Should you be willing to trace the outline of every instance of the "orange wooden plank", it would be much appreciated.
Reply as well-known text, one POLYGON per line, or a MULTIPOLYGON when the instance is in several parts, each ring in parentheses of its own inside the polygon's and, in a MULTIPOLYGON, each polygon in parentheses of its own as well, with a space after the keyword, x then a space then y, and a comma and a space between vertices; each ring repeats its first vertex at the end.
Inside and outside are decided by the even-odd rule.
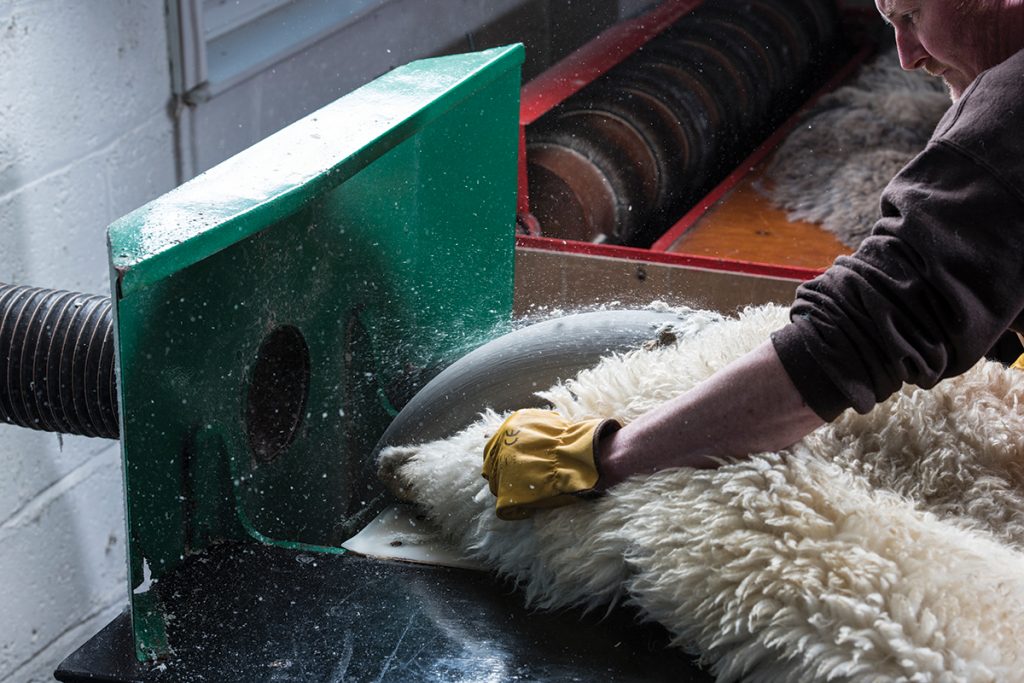
POLYGON ((765 164, 761 163, 710 209, 667 250, 673 253, 688 254, 800 267, 824 269, 838 256, 852 251, 830 233, 813 223, 789 221, 784 211, 777 208, 754 189, 753 185, 762 174, 765 164))

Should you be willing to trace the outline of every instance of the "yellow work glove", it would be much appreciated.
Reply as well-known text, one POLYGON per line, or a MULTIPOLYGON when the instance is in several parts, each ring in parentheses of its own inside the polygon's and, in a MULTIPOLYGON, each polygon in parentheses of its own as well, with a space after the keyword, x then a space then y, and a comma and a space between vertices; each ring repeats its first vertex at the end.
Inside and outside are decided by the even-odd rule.
POLYGON ((619 429, 620 424, 614 420, 596 419, 571 423, 555 412, 533 409, 513 412, 489 440, 484 450, 482 474, 488 481, 491 492, 497 497, 496 515, 503 520, 525 519, 536 509, 552 508, 568 504, 595 492, 599 474, 595 451, 598 439, 609 430, 619 429))

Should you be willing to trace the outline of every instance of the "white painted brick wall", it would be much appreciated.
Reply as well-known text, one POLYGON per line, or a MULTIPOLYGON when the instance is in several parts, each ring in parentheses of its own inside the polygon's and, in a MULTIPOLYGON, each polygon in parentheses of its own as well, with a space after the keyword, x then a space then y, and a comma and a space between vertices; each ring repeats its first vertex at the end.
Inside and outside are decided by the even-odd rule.
MULTIPOLYGON (((173 128, 168 112, 170 85, 163 3, 130 1, 0 0, 0 281, 109 294, 104 230, 112 220, 175 186, 173 128)), ((0 424, 0 670, 0 682, 49 681, 58 662, 124 608, 127 598, 120 460, 116 442, 65 436, 62 445, 57 436, 0 424)))

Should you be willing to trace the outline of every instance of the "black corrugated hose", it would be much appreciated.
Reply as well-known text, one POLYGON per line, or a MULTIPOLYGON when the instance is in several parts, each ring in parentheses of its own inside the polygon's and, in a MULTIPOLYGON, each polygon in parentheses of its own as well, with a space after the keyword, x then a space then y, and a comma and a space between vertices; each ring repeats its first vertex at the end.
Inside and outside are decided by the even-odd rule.
POLYGON ((111 300, 107 297, 0 283, 0 421, 40 430, 118 439, 119 433, 114 364, 114 345, 111 300))

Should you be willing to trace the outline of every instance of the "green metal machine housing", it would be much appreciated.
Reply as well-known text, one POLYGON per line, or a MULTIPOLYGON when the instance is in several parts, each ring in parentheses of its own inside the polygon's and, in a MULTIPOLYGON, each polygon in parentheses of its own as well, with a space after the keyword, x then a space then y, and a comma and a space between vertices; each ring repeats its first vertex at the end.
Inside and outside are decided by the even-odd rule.
POLYGON ((397 69, 294 124, 116 222, 109 229, 119 382, 118 391, 127 511, 129 573, 136 654, 141 660, 168 654, 166 611, 153 587, 189 557, 227 539, 338 553, 340 543, 379 510, 381 498, 367 456, 419 375, 446 364, 509 322, 512 309, 518 101, 523 48, 519 45, 416 62, 397 69))

